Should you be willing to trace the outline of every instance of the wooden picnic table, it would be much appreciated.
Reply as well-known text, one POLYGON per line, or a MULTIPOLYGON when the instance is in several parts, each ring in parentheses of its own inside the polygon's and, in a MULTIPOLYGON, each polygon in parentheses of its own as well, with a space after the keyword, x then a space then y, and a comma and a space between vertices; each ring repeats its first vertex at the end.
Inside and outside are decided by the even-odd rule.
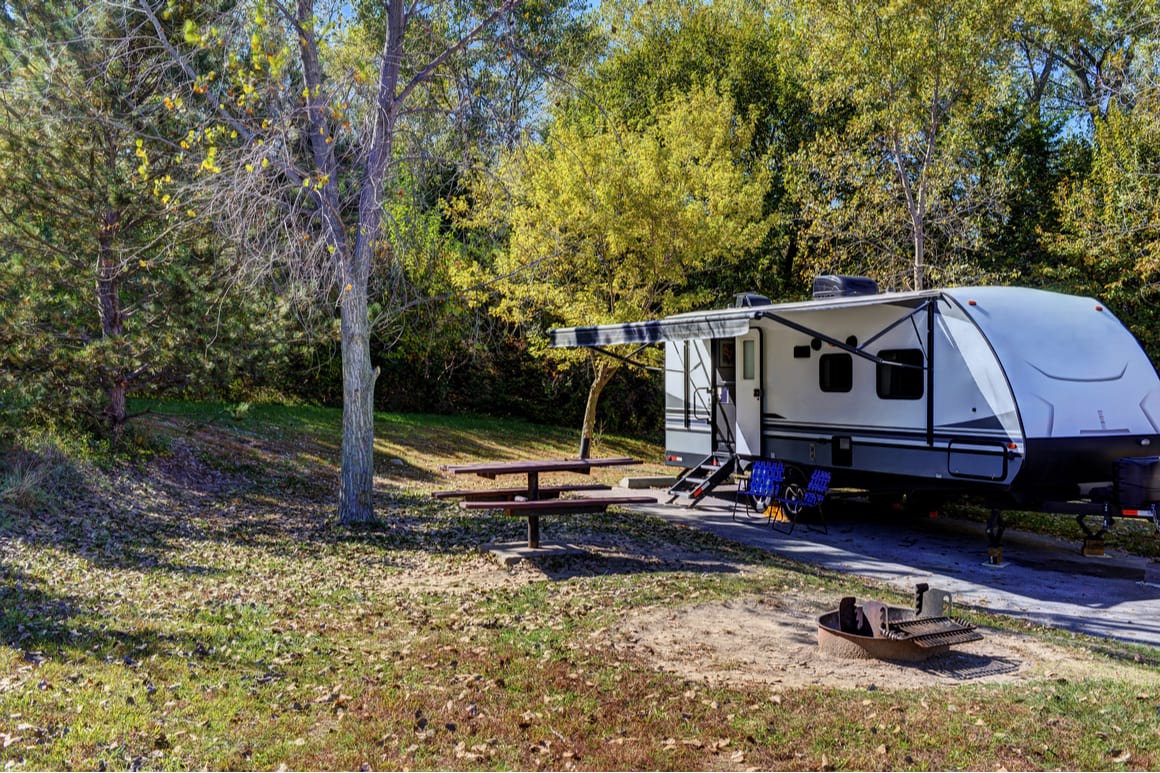
POLYGON ((557 498, 563 493, 594 489, 595 485, 559 486, 546 487, 541 493, 538 474, 549 472, 565 472, 589 474, 594 467, 626 466, 640 464, 639 460, 628 457, 608 457, 604 458, 581 458, 497 461, 441 466, 444 472, 459 475, 472 474, 493 480, 500 475, 527 475, 527 489, 477 489, 435 492, 432 496, 461 498, 460 507, 466 509, 503 509, 509 516, 519 511, 528 518, 528 547, 539 548, 539 515, 551 513, 576 514, 604 511, 609 505, 655 502, 653 497, 586 497, 562 500, 557 498))

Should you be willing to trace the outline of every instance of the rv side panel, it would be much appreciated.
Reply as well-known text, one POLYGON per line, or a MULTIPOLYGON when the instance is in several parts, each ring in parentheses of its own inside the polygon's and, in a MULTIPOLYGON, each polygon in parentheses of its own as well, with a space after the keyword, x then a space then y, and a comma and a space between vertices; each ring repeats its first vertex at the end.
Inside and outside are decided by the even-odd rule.
POLYGON ((773 321, 762 321, 766 342, 766 412, 763 422, 766 453, 797 465, 831 467, 838 484, 871 488, 946 488, 965 485, 992 490, 1008 485, 1018 470, 1018 461, 1009 454, 1008 444, 1022 440, 1014 399, 992 351, 976 326, 952 305, 932 298, 938 312, 886 301, 814 312, 806 308, 784 316, 825 336, 859 347, 869 358, 856 355, 773 321), (934 344, 933 373, 927 373, 931 340, 934 344), (928 325, 927 313, 935 313, 933 331, 928 325))
POLYGON ((709 341, 695 339, 665 343, 665 410, 666 462, 688 468, 708 455, 712 449, 712 409, 713 385, 709 341))

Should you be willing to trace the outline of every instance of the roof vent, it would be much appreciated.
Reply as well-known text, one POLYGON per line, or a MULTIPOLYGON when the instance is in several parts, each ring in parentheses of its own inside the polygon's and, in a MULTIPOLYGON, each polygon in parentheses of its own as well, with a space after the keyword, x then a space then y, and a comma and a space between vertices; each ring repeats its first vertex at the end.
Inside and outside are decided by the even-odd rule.
POLYGON ((770 299, 763 295, 753 292, 744 292, 735 294, 734 308, 743 308, 759 306, 771 305, 770 299))
POLYGON ((878 287, 875 281, 866 277, 830 275, 816 276, 813 282, 812 294, 814 299, 821 299, 878 294, 878 287))

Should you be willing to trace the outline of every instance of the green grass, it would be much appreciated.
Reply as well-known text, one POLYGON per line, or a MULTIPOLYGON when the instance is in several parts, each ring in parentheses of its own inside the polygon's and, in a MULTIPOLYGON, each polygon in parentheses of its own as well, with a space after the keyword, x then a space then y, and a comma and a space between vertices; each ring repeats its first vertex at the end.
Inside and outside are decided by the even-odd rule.
MULTIPOLYGON (((52 490, 50 507, 33 500, 11 508, 0 524, 0 765, 7 769, 351 769, 368 768, 517 769, 873 769, 998 768, 1152 769, 1160 764, 1159 693, 1146 650, 1042 631, 994 616, 975 615, 980 624, 1044 636, 1101 665, 1092 679, 1065 681, 1043 674, 1023 683, 891 690, 708 685, 661 672, 641 652, 618 649, 613 635, 633 613, 697 603, 808 592, 902 600, 902 596, 658 520, 620 514, 582 516, 551 527, 566 539, 633 546, 634 562, 545 566, 546 575, 500 569, 478 553, 478 544, 521 535, 522 523, 491 514, 464 516, 454 505, 432 501, 425 492, 450 485, 437 466, 478 456, 572 455, 575 431, 496 419, 378 415, 378 529, 350 532, 332 522, 339 413, 328 409, 254 405, 242 414, 224 405, 149 403, 140 454, 131 462, 84 466, 83 483, 52 490), (656 557, 680 547, 737 569, 726 573, 656 557)), ((601 452, 659 458, 660 450, 633 439, 600 438, 601 452)))

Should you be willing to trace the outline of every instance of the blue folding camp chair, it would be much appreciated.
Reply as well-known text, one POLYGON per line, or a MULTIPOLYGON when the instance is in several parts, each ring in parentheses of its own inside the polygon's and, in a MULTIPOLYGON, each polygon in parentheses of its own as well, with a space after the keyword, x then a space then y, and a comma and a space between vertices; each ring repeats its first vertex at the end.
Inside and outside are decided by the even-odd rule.
MULTIPOLYGON (((781 495, 776 497, 784 517, 778 520, 788 524, 785 534, 792 533, 799 517, 806 510, 815 510, 819 513, 821 521, 820 527, 809 526, 809 528, 828 533, 828 526, 821 506, 827 494, 832 475, 828 470, 814 469, 804 491, 799 484, 786 485, 781 495)), ((771 519, 771 524, 776 528, 775 519, 771 519)))
POLYGON ((743 479, 739 484, 733 508, 733 519, 736 520, 737 504, 744 500, 747 516, 764 511, 767 507, 779 494, 784 477, 784 466, 780 461, 757 460, 751 466, 748 480, 743 479))

